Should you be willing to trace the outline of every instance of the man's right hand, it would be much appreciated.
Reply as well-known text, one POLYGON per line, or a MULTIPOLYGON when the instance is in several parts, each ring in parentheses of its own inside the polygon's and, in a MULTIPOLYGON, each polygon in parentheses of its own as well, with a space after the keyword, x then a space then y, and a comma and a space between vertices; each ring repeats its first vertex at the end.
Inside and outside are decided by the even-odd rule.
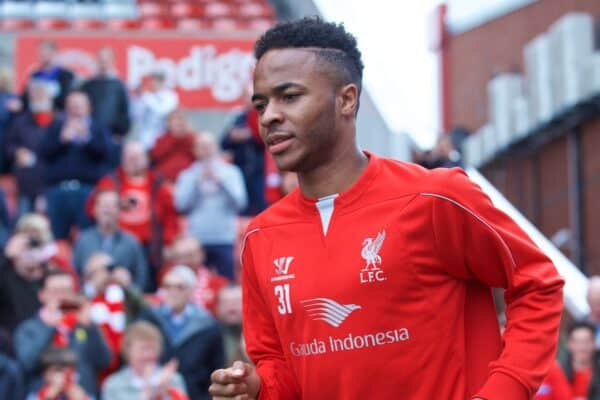
POLYGON ((261 384, 260 378, 255 369, 252 365, 239 361, 235 361, 231 367, 226 369, 221 369, 214 371, 211 375, 212 384, 209 388, 209 393, 213 396, 213 400, 235 399, 250 400, 255 400, 257 399, 261 384))

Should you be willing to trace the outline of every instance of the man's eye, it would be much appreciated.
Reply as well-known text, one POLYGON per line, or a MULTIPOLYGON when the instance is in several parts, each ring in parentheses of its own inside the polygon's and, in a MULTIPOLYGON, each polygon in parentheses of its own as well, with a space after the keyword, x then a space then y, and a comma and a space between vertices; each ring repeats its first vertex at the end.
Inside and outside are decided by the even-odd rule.
POLYGON ((254 105, 253 105, 256 111, 260 113, 265 110, 265 104, 263 103, 254 103, 254 105))
POLYGON ((299 94, 295 93, 292 93, 288 94, 284 94, 282 97, 283 101, 288 102, 290 102, 296 100, 299 96, 299 94))

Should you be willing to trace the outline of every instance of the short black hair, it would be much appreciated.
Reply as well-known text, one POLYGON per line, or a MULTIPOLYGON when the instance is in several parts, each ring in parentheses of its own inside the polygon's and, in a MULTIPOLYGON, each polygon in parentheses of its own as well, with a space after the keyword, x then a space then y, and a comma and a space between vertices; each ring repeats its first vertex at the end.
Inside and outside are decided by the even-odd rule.
POLYGON ((358 48, 356 39, 353 35, 346 31, 342 23, 338 24, 324 21, 320 17, 307 17, 297 20, 281 22, 265 32, 258 40, 255 45, 254 51, 257 61, 267 52, 273 49, 296 48, 311 48, 321 57, 335 67, 340 73, 341 84, 356 83, 360 93, 362 86, 362 74, 364 66, 361 59, 361 53, 358 48))
POLYGON ((596 333, 596 329, 595 325, 590 322, 585 320, 580 320, 582 321, 577 321, 569 325, 567 332, 569 337, 575 330, 582 329, 586 329, 590 331, 594 338, 596 333))

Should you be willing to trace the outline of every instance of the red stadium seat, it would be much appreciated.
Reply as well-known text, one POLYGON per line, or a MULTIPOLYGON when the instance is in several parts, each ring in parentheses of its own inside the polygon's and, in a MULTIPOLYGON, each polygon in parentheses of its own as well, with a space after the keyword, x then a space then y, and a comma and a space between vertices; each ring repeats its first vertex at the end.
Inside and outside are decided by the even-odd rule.
POLYGON ((275 22, 271 19, 265 18, 253 18, 246 21, 245 28, 249 30, 263 32, 267 30, 273 26, 275 22))
POLYGON ((265 17, 273 17, 273 11, 268 5, 256 2, 248 2, 239 6, 238 14, 242 17, 252 18, 265 17))
POLYGON ((32 29, 34 26, 34 22, 30 20, 18 19, 6 18, 0 19, 0 26, 2 30, 9 31, 27 29, 32 29))
POLYGON ((189 31, 197 31, 210 29, 210 23, 204 19, 192 18, 179 18, 176 23, 176 28, 180 30, 189 31))
POLYGON ((118 30, 126 30, 135 29, 139 28, 140 24, 138 20, 124 19, 108 19, 105 26, 109 29, 118 30))
POLYGON ((175 28, 175 23, 172 19, 168 18, 147 18, 140 21, 140 29, 157 30, 162 30, 171 29, 175 28))
POLYGON ((71 28, 79 30, 89 30, 100 29, 104 27, 105 25, 103 21, 92 19, 84 19, 76 18, 71 21, 71 28))
POLYGON ((233 18, 217 18, 211 21, 211 27, 213 30, 226 31, 232 31, 239 30, 244 28, 243 21, 238 20, 233 18))
POLYGON ((39 29, 49 30, 62 29, 67 29, 70 25, 67 20, 48 18, 41 18, 35 21, 35 26, 39 29))
POLYGON ((223 18, 232 16, 235 12, 235 8, 231 5, 223 2, 213 2, 206 5, 204 11, 204 15, 209 18, 223 18))
POLYGON ((200 5, 191 3, 183 3, 179 2, 172 5, 170 9, 171 15, 176 18, 195 18, 203 16, 203 9, 200 5))
POLYGON ((141 18, 145 18, 164 17, 169 15, 169 10, 166 4, 161 3, 157 2, 150 2, 146 3, 142 3, 138 5, 138 8, 141 18))

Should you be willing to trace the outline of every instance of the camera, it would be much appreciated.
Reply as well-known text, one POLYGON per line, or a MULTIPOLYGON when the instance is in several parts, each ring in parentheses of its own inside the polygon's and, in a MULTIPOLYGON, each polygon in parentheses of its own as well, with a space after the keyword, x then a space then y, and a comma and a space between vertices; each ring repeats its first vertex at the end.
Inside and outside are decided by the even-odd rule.
POLYGON ((32 248, 36 248, 41 247, 42 243, 39 239, 30 237, 29 240, 29 247, 32 248))
POLYGON ((83 301, 79 298, 75 297, 74 298, 64 299, 60 302, 59 307, 59 308, 63 313, 74 312, 78 311, 81 307, 83 301))

